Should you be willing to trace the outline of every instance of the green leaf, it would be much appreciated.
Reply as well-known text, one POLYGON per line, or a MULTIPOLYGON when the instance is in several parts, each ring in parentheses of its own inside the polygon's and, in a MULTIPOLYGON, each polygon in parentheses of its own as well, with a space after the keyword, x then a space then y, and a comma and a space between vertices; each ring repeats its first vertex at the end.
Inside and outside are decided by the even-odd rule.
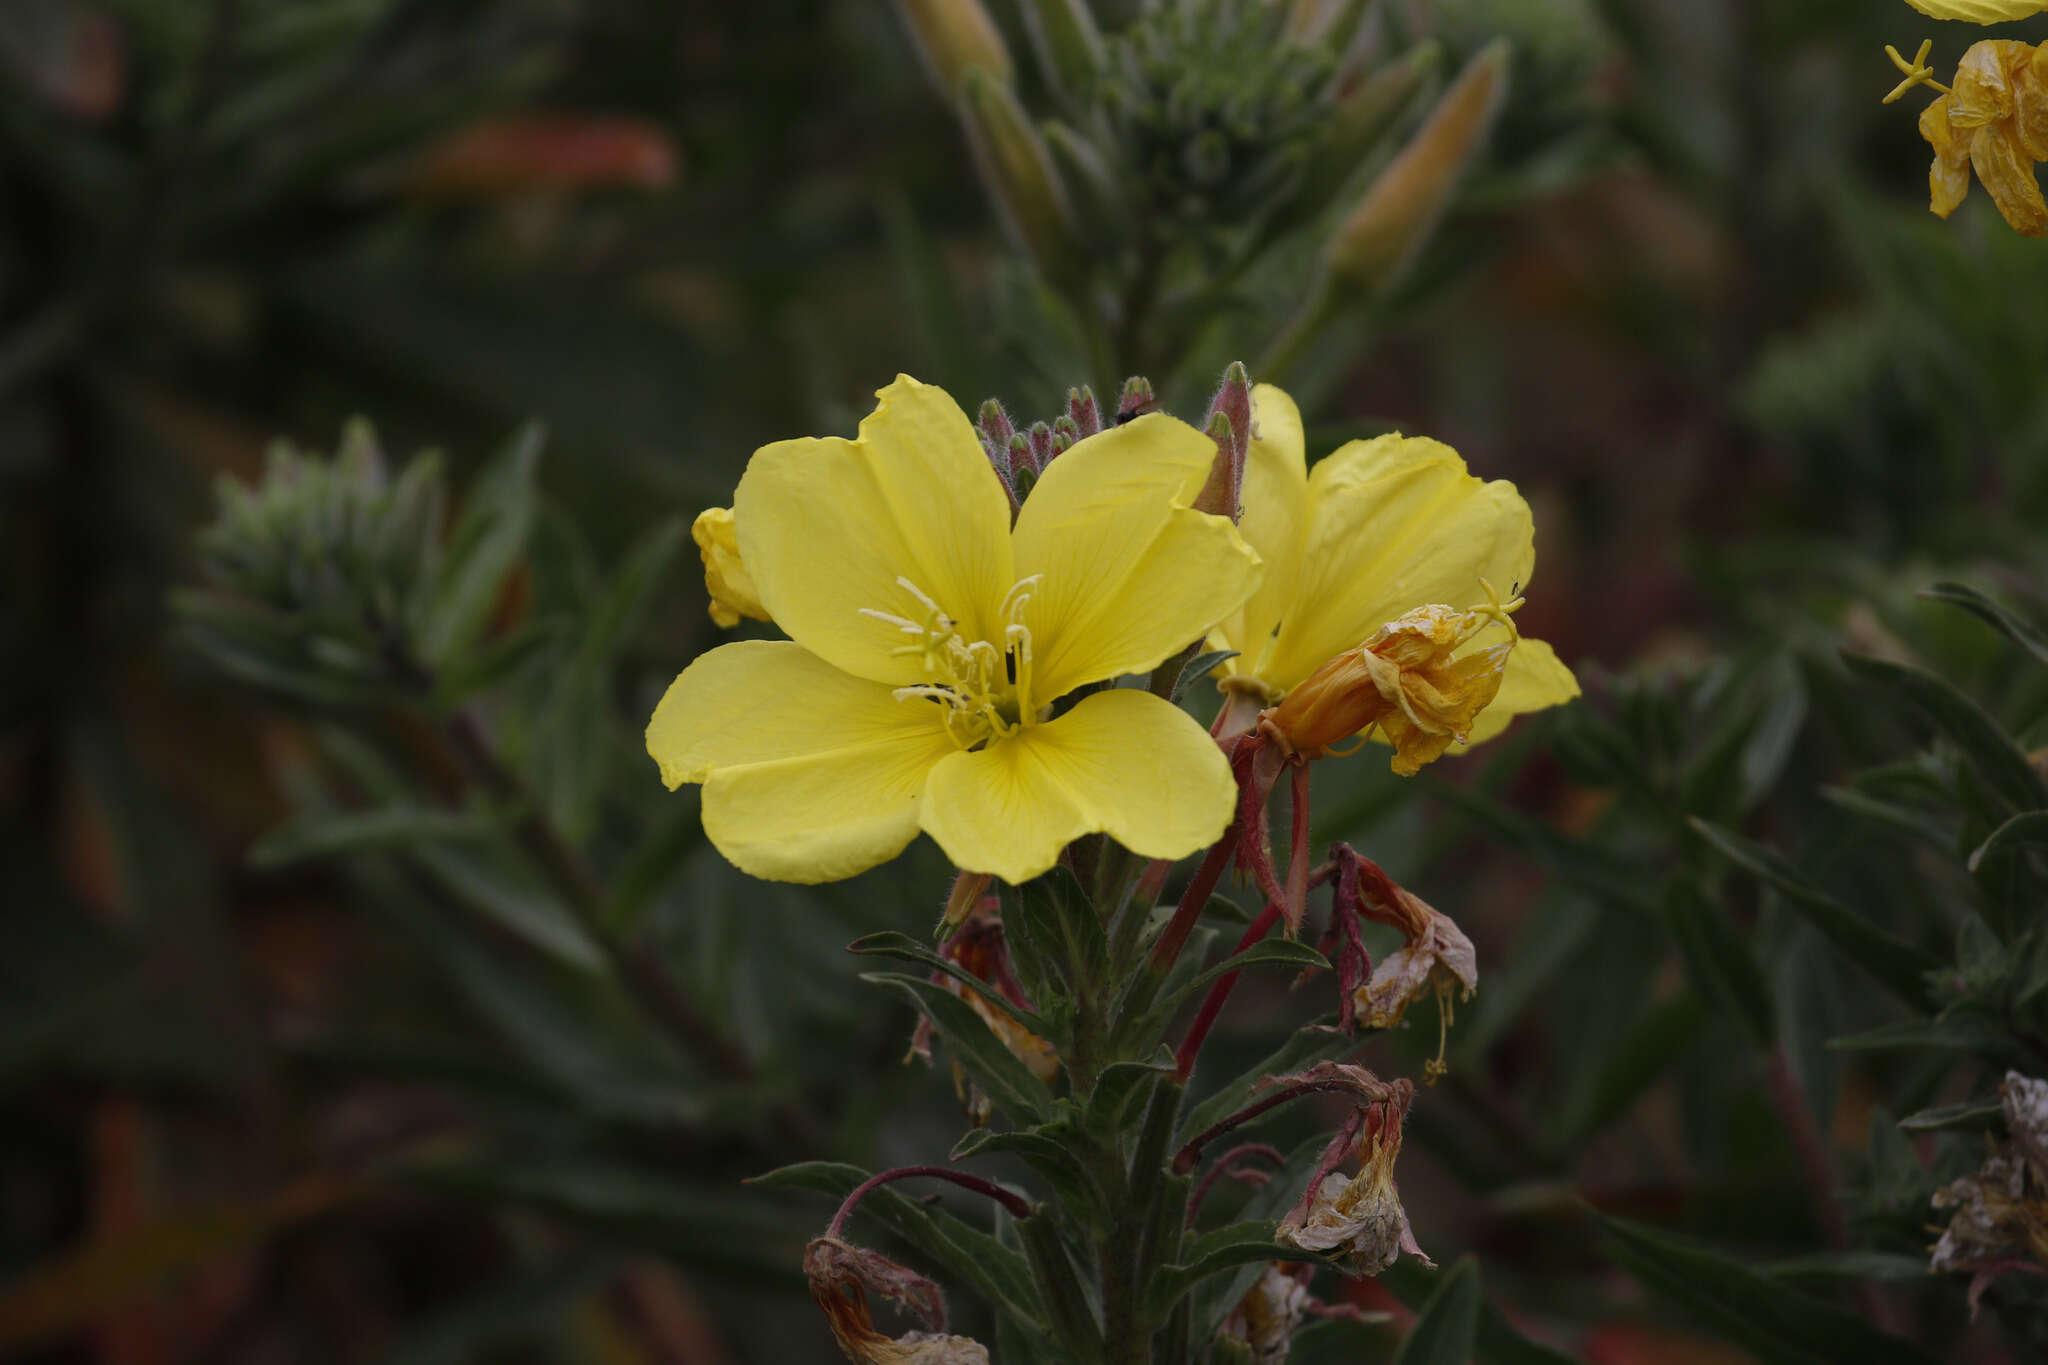
POLYGON ((450 535, 435 594, 420 628, 420 648, 427 663, 438 668, 464 651, 484 630, 504 579, 526 547, 533 526, 537 503, 534 478, 546 436, 539 424, 528 424, 516 432, 488 471, 473 484, 450 535))
POLYGON ((1218 649, 1198 653, 1184 665, 1173 686, 1169 699, 1176 704, 1180 703, 1188 692, 1218 666, 1239 655, 1239 650, 1218 649))
MULTIPOLYGON (((1571 1355, 1527 1338, 1504 1313, 1482 1294, 1478 1304, 1476 1358, 1487 1365, 1578 1365, 1571 1355)), ((1426 1302, 1443 1275, 1410 1258, 1404 1258, 1380 1273, 1379 1280, 1412 1307, 1426 1302)))
POLYGON ((968 1073, 1015 1122, 1040 1122, 1049 1117, 1053 1098, 1045 1086, 1002 1042, 965 1001, 944 988, 923 979, 896 973, 865 973, 860 979, 893 988, 903 993, 930 1022, 968 1073))
POLYGON ((1014 889, 1015 913, 1004 922, 1017 930, 1033 951, 1056 962, 1075 996, 1093 989, 1106 973, 1109 949, 1098 913, 1072 872, 1063 866, 1014 889))
POLYGON ((1980 617, 2043 664, 2048 666, 2048 637, 2010 611, 1975 589, 1961 583, 1942 581, 1924 588, 1917 594, 1920 598, 1951 603, 1980 617))
POLYGON ((1690 878, 1680 876, 1671 883, 1664 901, 1667 916, 1696 989, 1744 1026, 1758 1046, 1768 1045, 1776 1035, 1775 1004, 1765 972, 1748 939, 1737 929, 1721 906, 1708 899, 1690 878))
POLYGON ((1844 651, 1843 662, 1858 676, 1890 686, 1903 694, 1938 731, 1951 739, 1996 796, 2016 812, 2048 808, 2048 786, 1997 722, 1973 700, 1936 675, 1896 662, 1844 651))
POLYGON ((2014 853, 2026 848, 2048 848, 2048 811, 2033 811, 2014 816, 2002 824, 1970 854, 1967 865, 1970 872, 1975 873, 1988 858, 1995 854, 2004 855, 2014 853))
POLYGON ((1247 1265, 1260 1265, 1280 1260, 1326 1263, 1320 1256, 1274 1240, 1277 1223, 1271 1220, 1250 1220, 1229 1224, 1196 1238, 1184 1248, 1180 1263, 1159 1266, 1147 1290, 1149 1311, 1162 1317, 1189 1291, 1213 1274, 1247 1265))
POLYGON ((1898 1120, 1897 1126, 1904 1131, 1918 1133, 1952 1130, 2004 1133, 2006 1125, 2002 1104, 1994 1098, 1983 1100, 1969 1100, 1922 1110, 1898 1120))
POLYGON ((673 880, 692 853, 705 844, 697 787, 690 785, 664 798, 664 804, 614 875, 604 919, 614 932, 630 933, 673 880))
POLYGON ((1301 1028, 1272 1054, 1218 1088, 1213 1094, 1186 1111, 1174 1140, 1177 1147, 1247 1104, 1254 1087, 1266 1076, 1294 1073, 1324 1060, 1338 1060, 1364 1046, 1373 1035, 1363 1034, 1346 1035, 1331 1029, 1301 1028))
POLYGON ((1472 1360, 1476 1343, 1479 1309, 1482 1301, 1478 1265, 1471 1256, 1462 1257, 1444 1274, 1394 1357, 1393 1365, 1467 1365, 1472 1360))
POLYGON ((1707 1016, 1699 997, 1687 991, 1653 1007, 1585 1080, 1574 1087, 1555 1125, 1550 1151, 1577 1151, 1587 1139, 1624 1112, 1644 1092, 1661 1078, 1695 1039, 1707 1016))
POLYGON ((2004 1061, 2015 1053, 2015 1042, 2005 1030, 1979 1014, 1951 1010, 1938 1018, 1904 1020, 1859 1033, 1829 1039, 1825 1047, 1834 1052, 1874 1052, 1924 1050, 1977 1054, 2004 1061))
POLYGON ((1298 940, 1269 937, 1204 969, 1180 985, 1154 1008, 1155 1013, 1170 1014, 1202 988, 1225 975, 1250 968, 1273 967, 1301 970, 1330 970, 1331 964, 1319 951, 1298 940))
POLYGON ((248 854, 251 865, 265 870, 285 867, 305 861, 371 850, 403 849, 416 844, 453 841, 475 841, 492 837, 498 831, 490 821, 476 814, 401 804, 365 811, 307 813, 263 835, 248 854))
POLYGON ((857 954, 885 956, 926 966, 962 983, 1023 1027, 1041 1036, 1048 1036, 1048 1025, 1041 1017, 1012 1003, 994 985, 970 973, 958 963, 946 958, 903 933, 896 931, 883 931, 863 936, 847 946, 847 951, 857 954))
POLYGON ((1938 966, 1930 955, 1888 931, 1874 925, 1832 897, 1811 886, 1778 854, 1719 826, 1694 818, 1689 823, 1708 843, 1741 868, 1782 893, 1787 903, 1846 956, 1906 1003, 1920 1009, 1931 1009, 1932 997, 1926 976, 1938 966))
POLYGON ((556 823, 577 838, 584 833, 607 772, 601 759, 614 726, 610 684, 619 653, 637 629, 653 593, 689 538, 688 527, 678 519, 669 519, 646 533, 625 555, 590 608, 586 625, 573 657, 549 685, 553 700, 539 726, 535 751, 535 784, 556 823))
POLYGON ((1935 1365, 1934 1359, 1912 1343, 1883 1332, 1826 1301, 1806 1295, 1723 1254, 1634 1223, 1600 1217, 1615 1258, 1648 1287, 1687 1309, 1722 1336, 1758 1356, 1767 1365, 1833 1365, 1852 1360, 1862 1365, 1935 1365))
POLYGON ((1816 1254, 1766 1263, 1759 1268, 1764 1275, 1795 1284, 1810 1282, 1821 1288, 1831 1287, 1844 1280, 1868 1280, 1892 1283, 1926 1282, 1929 1272, 1927 1256, 1852 1250, 1816 1254))
POLYGON ((1152 1060, 1114 1063, 1103 1069, 1087 1099, 1083 1122, 1088 1131, 1102 1138, 1115 1138, 1124 1131, 1133 1100, 1147 1094, 1146 1084, 1175 1071, 1176 1062, 1169 1049, 1162 1043, 1152 1060))
MULTIPOLYGON (((884 1186, 865 1196, 852 1217, 873 1222, 917 1249, 934 1263, 933 1268, 951 1276, 992 1305, 1042 1334, 1049 1330, 1025 1258, 990 1234, 980 1231, 946 1209, 907 1197, 895 1186, 884 1186)), ((758 1188, 808 1190, 843 1201, 870 1173, 846 1163, 812 1161, 779 1168, 747 1182, 758 1188)))
POLYGON ((977 1155, 1009 1153, 1019 1157, 1051 1186, 1062 1212, 1074 1215, 1099 1233, 1107 1228, 1107 1209, 1100 1186, 1076 1154, 1076 1134, 1070 1119, 1060 1119, 1039 1128, 998 1132, 984 1128, 972 1130, 955 1145, 948 1159, 958 1162, 977 1155))

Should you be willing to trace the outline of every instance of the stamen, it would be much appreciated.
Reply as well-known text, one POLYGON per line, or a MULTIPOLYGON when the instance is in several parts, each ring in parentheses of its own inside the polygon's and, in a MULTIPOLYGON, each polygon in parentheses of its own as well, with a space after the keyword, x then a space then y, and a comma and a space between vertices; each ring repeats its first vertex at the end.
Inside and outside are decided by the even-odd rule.
POLYGON ((895 580, 897 584, 912 595, 935 616, 950 625, 950 620, 936 602, 905 576, 899 575, 895 580))

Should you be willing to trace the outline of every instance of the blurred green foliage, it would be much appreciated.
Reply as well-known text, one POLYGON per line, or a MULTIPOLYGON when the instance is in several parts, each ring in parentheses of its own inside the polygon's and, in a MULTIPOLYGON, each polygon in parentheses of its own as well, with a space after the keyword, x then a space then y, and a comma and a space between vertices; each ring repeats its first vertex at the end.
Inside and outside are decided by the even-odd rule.
MULTIPOLYGON (((637 734, 666 679, 712 640, 679 520, 725 494, 756 444, 845 429, 896 369, 1037 413, 1104 366, 1040 271, 1008 254, 962 135, 890 7, 795 0, 684 8, 635 0, 15 0, 0 28, 0 801, 10 948, 0 969, 0 1341, 49 1359, 830 1360, 797 1267, 827 1205, 739 1181, 796 1156, 877 1165, 943 1151, 958 1123, 943 1077, 898 1065, 912 1016, 859 985, 847 941, 929 927, 947 870, 929 846, 852 883, 810 890, 747 882, 703 846, 692 796, 661 793, 637 734), (273 435, 324 450, 340 431, 343 456, 225 499, 238 538, 199 539, 217 477, 254 483, 273 435)), ((1515 43, 1510 92, 1484 156, 1397 289, 1339 318, 1284 376, 1311 418, 1310 452, 1390 426, 1450 439, 1483 475, 1514 477, 1537 508, 1544 563, 1523 622, 1581 669, 1589 699, 1413 784, 1360 760, 1318 771, 1318 837, 1353 841, 1473 933, 1483 986, 1452 1032, 1451 1075, 1417 1102, 1402 1190, 1441 1275, 1403 1269, 1380 1283, 1423 1315, 1413 1330, 1334 1321, 1303 1332, 1294 1359, 1479 1359, 1642 1358, 1724 1340, 1765 1361, 2038 1353, 2048 1318, 2037 1282, 2005 1276, 1970 1320, 1963 1278, 1926 1275, 1932 1191, 1978 1164, 2003 1070, 2044 1071, 2040 845, 2048 517, 2048 257, 1974 200, 1945 225, 1925 213, 1926 153, 1880 49, 1929 34, 1950 61, 1976 33, 1889 5, 1438 0, 1366 7, 1355 71, 1459 70, 1497 37, 1515 43)), ((1239 66, 1211 23, 1098 5, 1106 61, 1141 98, 1103 97, 1020 61, 1019 99, 1128 154, 1099 203, 1188 236, 1136 351, 1180 408, 1284 323, 1315 275, 1323 236, 1429 108, 1422 95, 1334 167, 1310 152, 1340 59, 1270 46, 1239 66), (1160 64, 1177 23, 1202 60, 1160 64), (1266 218, 1284 182, 1303 211, 1266 218)), ((1223 1075, 1263 1059, 1300 1013, 1273 983, 1244 993, 1212 1043, 1223 1075)), ((1142 254, 1090 244, 1097 308, 1128 303, 1142 254)), ((1383 1070, 1417 1072, 1435 1034, 1427 1019, 1374 1045, 1383 1070)), ((1038 51, 1015 3, 991 6, 1014 51, 1038 51)), ((1313 1147, 1305 1115, 1265 1135, 1313 1147)), ((954 1281, 962 1328, 985 1324, 954 1281)))

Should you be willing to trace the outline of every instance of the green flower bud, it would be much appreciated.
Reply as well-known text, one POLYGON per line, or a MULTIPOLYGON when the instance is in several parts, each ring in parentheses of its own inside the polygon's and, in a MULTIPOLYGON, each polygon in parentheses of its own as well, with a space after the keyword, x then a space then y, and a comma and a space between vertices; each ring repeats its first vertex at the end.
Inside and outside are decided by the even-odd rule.
POLYGON ((962 85, 970 71, 980 70, 1007 87, 1014 82, 1014 65, 1001 33, 979 0, 896 0, 896 5, 914 39, 930 79, 943 95, 951 97, 962 85))
POLYGON ((1018 244, 1044 274, 1057 285, 1070 286, 1086 275, 1086 263, 1075 235, 1070 204, 1044 143, 1009 89, 977 69, 966 74, 961 93, 962 116, 982 181, 1018 244))
POLYGON ((1326 258, 1327 280, 1341 291, 1370 295, 1382 292, 1399 277, 1431 237, 1466 170, 1484 150, 1506 94, 1511 53, 1505 41, 1485 48, 1466 68, 1418 132, 1339 225, 1330 242, 1326 258))
POLYGON ((1024 0, 1021 9, 1026 28, 1047 82, 1060 97, 1076 107, 1091 94, 1105 62, 1104 43, 1084 0, 1024 0))

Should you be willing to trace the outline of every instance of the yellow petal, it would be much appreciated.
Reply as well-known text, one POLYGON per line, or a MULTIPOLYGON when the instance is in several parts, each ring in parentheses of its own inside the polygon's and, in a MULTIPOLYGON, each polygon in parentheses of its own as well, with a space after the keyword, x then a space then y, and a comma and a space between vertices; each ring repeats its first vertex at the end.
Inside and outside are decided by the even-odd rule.
POLYGON ((1217 451, 1209 436, 1168 415, 1152 414, 1085 439, 1052 461, 1023 504, 1013 535, 1018 577, 1041 575, 1024 616, 1032 637, 1031 706, 1044 705, 1083 683, 1149 670, 1238 608, 1258 584, 1259 561, 1227 519, 1194 511, 1190 504, 1205 482, 1217 451))
POLYGON ((727 508, 710 508, 699 514, 692 525, 692 536, 699 549, 710 601, 709 614, 718 626, 729 628, 737 625, 743 616, 763 621, 770 619, 741 557, 735 533, 733 512, 727 508))
POLYGON ((668 787, 701 781, 705 832, 728 860, 753 875, 773 880, 819 883, 849 876, 894 857, 915 837, 926 776, 939 759, 957 751, 929 702, 896 700, 889 687, 842 672, 793 642, 752 641, 724 645, 698 658, 669 686, 648 727, 646 741, 668 787))
POLYGON ((1913 8, 1932 18, 1988 24, 2017 20, 2048 9, 2044 0, 1907 0, 1913 8))
POLYGON ((2044 201, 2033 163, 2020 145, 2016 131, 2008 125, 1996 125, 1979 128, 1971 141, 1971 161, 1977 176, 2008 225, 2023 236, 2041 236, 2048 233, 2048 203, 2044 201))
POLYGON ((878 408, 861 424, 859 440, 807 439, 778 442, 756 451, 735 495, 739 546, 763 604, 789 636, 839 668, 865 678, 897 684, 925 681, 918 659, 891 654, 906 642, 898 628, 861 614, 864 608, 920 622, 930 613, 916 594, 925 593, 973 639, 1002 638, 995 611, 1011 583, 1008 500, 965 414, 944 391, 903 376, 878 393, 878 408))
POLYGON ((1450 752, 1455 755, 1504 732, 1516 716, 1562 704, 1580 695, 1578 681, 1546 642, 1525 637, 1511 654, 1499 690, 1492 702, 1478 715, 1467 731, 1467 743, 1453 745, 1450 752))
POLYGON ((1180 858, 1220 839, 1233 811, 1236 789, 1221 751, 1197 722, 1176 707, 1140 689, 1114 689, 1087 696, 1065 715, 1045 724, 1029 726, 976 752, 957 752, 941 760, 929 776, 922 824, 957 866, 1020 883, 1050 870, 1064 845, 1086 834, 1102 831, 1146 858, 1180 858))
POLYGON ((1224 665, 1227 672, 1256 674, 1274 631, 1292 599, 1298 581, 1307 521, 1307 473, 1302 422, 1292 397, 1273 385, 1259 384, 1252 391, 1253 433, 1249 446, 1241 500, 1240 534, 1263 561, 1265 577, 1245 606, 1222 621, 1212 637, 1221 648, 1238 650, 1241 656, 1224 665))
POLYGON ((1534 567, 1533 526, 1529 509, 1511 482, 1471 477, 1458 453, 1440 442, 1395 434, 1347 444, 1311 470, 1308 493, 1309 525, 1293 607, 1283 622, 1262 676, 1273 688, 1285 692, 1341 651, 1358 645, 1382 626, 1417 606, 1438 602, 1463 609, 1482 600, 1482 576, 1504 597, 1527 584, 1534 567))

